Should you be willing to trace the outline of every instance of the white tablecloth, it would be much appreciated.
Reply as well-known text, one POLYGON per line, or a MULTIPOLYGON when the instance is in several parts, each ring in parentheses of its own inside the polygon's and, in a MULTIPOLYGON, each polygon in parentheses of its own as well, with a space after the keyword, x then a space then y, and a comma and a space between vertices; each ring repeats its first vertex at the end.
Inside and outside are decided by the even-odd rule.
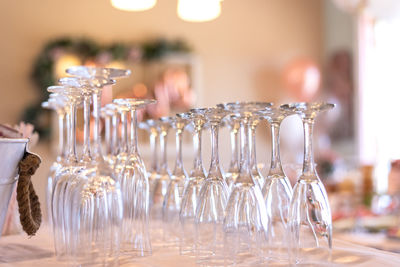
MULTIPOLYGON (((29 238, 24 234, 20 235, 4 236, 0 238, 0 266, 13 266, 28 267, 37 266, 41 267, 54 266, 62 267, 63 266, 69 266, 64 262, 59 262, 54 258, 52 238, 47 228, 43 227, 36 236, 29 238)), ((400 266, 400 254, 387 252, 354 244, 340 239, 334 239, 334 246, 331 263, 324 264, 324 266, 353 266, 374 267, 383 266, 387 267, 392 266, 400 266)), ((138 258, 128 264, 122 266, 147 267, 176 267, 180 266, 189 267, 196 266, 194 258, 190 257, 180 256, 177 251, 172 251, 165 248, 153 248, 153 255, 145 258, 138 258)))

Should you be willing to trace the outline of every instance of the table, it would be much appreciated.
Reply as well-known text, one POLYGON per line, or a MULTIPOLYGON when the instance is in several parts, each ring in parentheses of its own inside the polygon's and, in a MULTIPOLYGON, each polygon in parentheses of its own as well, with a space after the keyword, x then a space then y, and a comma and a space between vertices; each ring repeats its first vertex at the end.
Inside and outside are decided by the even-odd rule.
MULTIPOLYGON (((57 261, 53 252, 53 248, 52 237, 47 227, 42 227, 35 237, 29 238, 24 234, 18 235, 6 236, 0 237, 0 267, 7 266, 25 267, 38 266, 42 267, 53 266, 61 267, 68 266, 67 263, 57 261)), ((383 266, 387 267, 392 266, 400 266, 400 254, 393 253, 362 246, 346 241, 339 239, 334 239, 334 248, 332 254, 332 262, 324 264, 323 266, 353 266, 374 267, 383 266)), ((176 267, 181 266, 188 267, 192 267, 196 266, 194 258, 179 255, 178 251, 174 251, 164 248, 153 248, 153 256, 142 258, 138 258, 128 264, 124 264, 121 266, 144 267, 176 267)))

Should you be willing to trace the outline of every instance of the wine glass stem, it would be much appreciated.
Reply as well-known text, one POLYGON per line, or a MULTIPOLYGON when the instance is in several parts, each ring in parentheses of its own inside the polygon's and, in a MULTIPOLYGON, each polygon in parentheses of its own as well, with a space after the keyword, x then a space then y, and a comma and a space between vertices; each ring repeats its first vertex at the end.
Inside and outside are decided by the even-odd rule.
POLYGON ((121 122, 122 126, 121 133, 121 152, 128 152, 128 145, 127 132, 128 128, 127 119, 127 112, 125 111, 121 111, 121 122))
POLYGON ((90 95, 85 94, 84 97, 83 103, 84 115, 84 139, 81 162, 90 162, 91 159, 90 154, 90 95))
POLYGON ((215 177, 220 177, 222 176, 219 164, 218 143, 219 124, 213 123, 211 125, 211 134, 212 144, 211 161, 210 166, 209 175, 211 174, 215 177))
POLYGON ((108 115, 106 115, 105 118, 105 136, 106 150, 106 154, 108 155, 112 154, 112 149, 111 132, 111 117, 108 115))
POLYGON ((65 152, 64 135, 64 125, 65 113, 62 108, 57 110, 58 120, 58 134, 59 140, 58 145, 59 145, 58 149, 58 153, 57 162, 61 162, 65 156, 65 152))
POLYGON ((241 138, 241 155, 242 155, 240 167, 240 173, 239 178, 248 177, 248 176, 242 174, 250 173, 249 158, 249 143, 250 129, 248 119, 245 118, 242 123, 241 128, 241 134, 240 132, 241 138))
POLYGON ((194 171, 197 172, 203 172, 202 155, 202 129, 200 128, 195 130, 193 138, 193 141, 195 153, 194 164, 194 171))
POLYGON ((137 118, 136 109, 132 108, 130 112, 131 117, 130 130, 130 153, 135 154, 139 153, 138 152, 137 139, 137 118))
POLYGON ((75 163, 77 162, 76 147, 76 103, 73 101, 71 101, 70 106, 70 111, 68 123, 68 144, 69 148, 68 157, 68 161, 70 164, 75 163))
POLYGON ((116 156, 118 153, 118 137, 119 125, 118 116, 118 112, 116 112, 112 117, 112 147, 113 151, 112 153, 116 156))
POLYGON ((280 158, 279 140, 280 122, 271 122, 271 134, 272 138, 271 157, 271 164, 270 168, 269 175, 279 174, 279 175, 283 174, 283 171, 280 158))
POLYGON ((316 179, 316 174, 313 153, 313 148, 312 144, 313 138, 313 130, 314 120, 309 118, 305 118, 304 120, 303 118, 304 136, 304 155, 303 172, 303 176, 310 178, 316 179))
POLYGON ((257 165, 256 154, 256 125, 251 125, 249 128, 249 135, 251 139, 250 140, 249 139, 250 143, 249 149, 250 147, 249 155, 250 159, 249 164, 250 169, 257 169, 256 163, 257 165))
POLYGON ((157 138, 158 134, 157 134, 156 130, 151 129, 150 132, 150 146, 152 158, 151 161, 151 171, 154 172, 158 171, 158 164, 157 145, 157 138))
POLYGON ((176 133, 176 152, 177 156, 176 157, 176 161, 175 165, 174 174, 178 174, 177 173, 182 171, 183 170, 182 155, 182 143, 183 129, 179 128, 177 128, 176 133))
POLYGON ((93 149, 92 151, 93 155, 92 155, 94 160, 98 161, 102 159, 101 149, 100 128, 100 106, 101 94, 101 90, 95 90, 93 93, 93 109, 94 123, 93 144, 93 149))
POLYGON ((232 170, 237 169, 238 159, 238 128, 234 126, 233 124, 230 132, 231 146, 231 153, 232 153, 230 165, 230 169, 232 170))
POLYGON ((161 169, 163 170, 167 170, 168 166, 167 157, 167 133, 166 131, 162 131, 160 134, 160 150, 162 159, 161 160, 161 169))

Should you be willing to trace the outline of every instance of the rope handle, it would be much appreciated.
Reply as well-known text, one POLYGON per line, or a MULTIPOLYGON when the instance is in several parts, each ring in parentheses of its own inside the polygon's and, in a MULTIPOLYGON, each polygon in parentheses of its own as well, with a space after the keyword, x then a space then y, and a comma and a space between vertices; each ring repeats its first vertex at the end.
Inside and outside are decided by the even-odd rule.
POLYGON ((42 220, 42 216, 40 206, 40 202, 31 182, 31 178, 34 174, 38 168, 41 162, 40 158, 36 155, 28 152, 25 152, 23 159, 19 163, 19 176, 17 188, 17 200, 19 209, 20 217, 20 221, 24 231, 30 236, 34 236, 40 226, 42 220))

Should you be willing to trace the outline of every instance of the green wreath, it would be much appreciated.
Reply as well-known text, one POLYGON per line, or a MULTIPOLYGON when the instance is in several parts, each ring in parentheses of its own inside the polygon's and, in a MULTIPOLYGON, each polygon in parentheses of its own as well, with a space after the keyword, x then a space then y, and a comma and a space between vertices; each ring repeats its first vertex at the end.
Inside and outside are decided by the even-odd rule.
POLYGON ((65 37, 56 39, 47 43, 37 57, 32 68, 31 77, 40 96, 37 102, 27 107, 22 116, 23 121, 31 123, 42 137, 49 137, 50 129, 48 119, 43 119, 43 116, 48 116, 48 112, 41 108, 41 102, 46 101, 48 97, 47 87, 57 83, 54 71, 58 56, 57 55, 65 53, 76 55, 82 62, 89 60, 96 62, 99 58, 105 55, 112 61, 116 60, 131 61, 140 61, 144 62, 158 60, 169 53, 178 52, 188 52, 191 50, 187 44, 181 40, 169 41, 165 39, 159 39, 135 44, 115 43, 108 45, 100 45, 91 39, 83 38, 71 38, 65 37))

